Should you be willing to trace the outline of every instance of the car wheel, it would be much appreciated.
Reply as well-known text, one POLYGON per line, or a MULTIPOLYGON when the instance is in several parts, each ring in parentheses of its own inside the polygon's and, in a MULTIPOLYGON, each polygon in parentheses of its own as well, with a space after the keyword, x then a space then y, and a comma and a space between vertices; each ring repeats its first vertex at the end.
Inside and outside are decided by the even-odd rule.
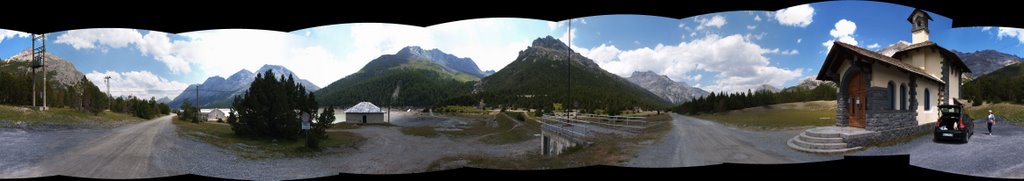
POLYGON ((963 143, 968 143, 971 136, 969 135, 971 134, 965 134, 964 138, 963 139, 963 143))

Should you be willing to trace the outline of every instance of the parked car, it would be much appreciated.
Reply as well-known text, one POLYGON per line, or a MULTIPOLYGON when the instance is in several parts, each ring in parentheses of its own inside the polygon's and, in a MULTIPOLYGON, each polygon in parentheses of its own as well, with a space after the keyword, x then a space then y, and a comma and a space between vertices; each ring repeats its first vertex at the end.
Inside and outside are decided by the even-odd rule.
POLYGON ((941 114, 941 115, 937 121, 934 131, 934 138, 936 141, 941 140, 954 140, 967 143, 974 132, 974 122, 967 114, 963 112, 963 105, 940 105, 938 108, 941 114))

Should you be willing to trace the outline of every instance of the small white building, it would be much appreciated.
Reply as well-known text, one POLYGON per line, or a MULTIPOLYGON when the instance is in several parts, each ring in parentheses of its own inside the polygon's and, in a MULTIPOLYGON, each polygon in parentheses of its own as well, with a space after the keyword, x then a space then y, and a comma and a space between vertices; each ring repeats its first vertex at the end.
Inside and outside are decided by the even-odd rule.
POLYGON ((226 115, 227 110, 225 109, 202 109, 201 108, 200 113, 202 119, 208 121, 215 121, 219 119, 223 119, 222 120, 226 119, 226 115))
POLYGON ((369 102, 361 102, 344 111, 345 112, 346 118, 346 122, 355 123, 385 123, 384 118, 384 113, 380 108, 369 102))

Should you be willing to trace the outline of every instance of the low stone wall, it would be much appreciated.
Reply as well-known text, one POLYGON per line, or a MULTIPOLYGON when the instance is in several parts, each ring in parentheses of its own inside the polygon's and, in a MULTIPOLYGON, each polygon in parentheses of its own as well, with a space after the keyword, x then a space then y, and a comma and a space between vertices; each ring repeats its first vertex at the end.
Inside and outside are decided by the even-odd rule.
POLYGON ((866 134, 852 135, 841 135, 845 143, 847 143, 849 147, 862 146, 870 145, 901 138, 926 132, 930 132, 934 130, 935 122, 915 126, 911 126, 894 129, 890 130, 882 131, 878 131, 866 134))
POLYGON ((918 112, 910 111, 886 110, 877 110, 875 111, 870 111, 865 115, 867 116, 866 120, 867 124, 865 129, 873 131, 887 130, 891 130, 896 129, 915 126, 917 124, 916 117, 918 112))

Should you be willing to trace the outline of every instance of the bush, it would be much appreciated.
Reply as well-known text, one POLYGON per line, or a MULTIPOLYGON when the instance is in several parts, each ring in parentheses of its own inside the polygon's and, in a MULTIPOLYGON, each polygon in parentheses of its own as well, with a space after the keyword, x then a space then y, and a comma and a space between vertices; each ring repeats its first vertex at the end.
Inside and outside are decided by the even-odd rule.
POLYGON ((319 140, 327 138, 326 130, 333 127, 335 119, 333 106, 328 106, 316 119, 316 123, 311 123, 311 130, 309 130, 309 135, 307 136, 306 147, 313 149, 319 149, 319 140))

